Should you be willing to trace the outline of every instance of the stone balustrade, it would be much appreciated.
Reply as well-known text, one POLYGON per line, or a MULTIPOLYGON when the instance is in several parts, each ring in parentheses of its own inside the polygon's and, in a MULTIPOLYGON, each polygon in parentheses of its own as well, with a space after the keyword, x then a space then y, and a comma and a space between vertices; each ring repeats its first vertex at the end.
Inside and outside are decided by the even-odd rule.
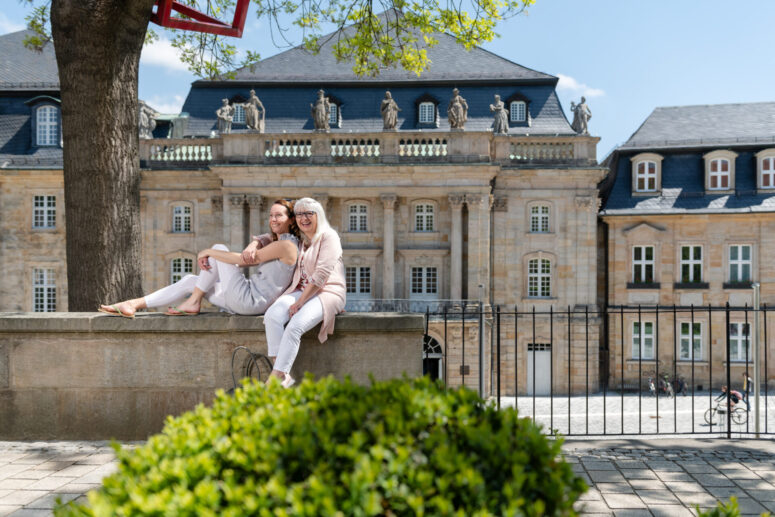
MULTIPOLYGON (((156 313, 139 315, 133 320, 92 313, 0 313, 0 440, 75 439, 143 439, 160 430, 167 415, 177 415, 201 403, 210 403, 216 390, 233 387, 232 372, 239 378, 244 370, 246 354, 241 352, 232 370, 232 351, 239 346, 245 346, 256 352, 267 352, 262 318, 209 313, 196 317, 172 318, 156 313)), ((423 315, 391 313, 368 314, 346 313, 337 316, 335 333, 322 345, 317 339, 318 327, 305 334, 292 374, 299 380, 307 371, 320 376, 351 377, 355 382, 368 383, 370 374, 378 380, 422 374, 423 315)))
POLYGON ((490 132, 472 131, 429 132, 417 131, 386 131, 369 133, 309 132, 294 134, 234 133, 207 139, 162 139, 142 140, 140 146, 141 163, 147 168, 196 168, 211 164, 247 163, 258 164, 387 163, 441 162, 446 163, 494 163, 505 165, 526 166, 543 164, 577 166, 595 165, 597 137, 585 136, 532 136, 494 135, 490 132))

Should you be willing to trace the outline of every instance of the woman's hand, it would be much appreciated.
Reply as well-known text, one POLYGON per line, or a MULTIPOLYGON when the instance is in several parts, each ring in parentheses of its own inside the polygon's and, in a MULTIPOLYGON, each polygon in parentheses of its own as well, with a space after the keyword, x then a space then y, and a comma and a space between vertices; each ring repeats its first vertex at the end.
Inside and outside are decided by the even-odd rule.
POLYGON ((258 249, 259 243, 257 240, 253 240, 243 251, 241 255, 242 261, 246 264, 253 264, 257 262, 256 253, 258 249))
POLYGON ((305 302, 300 299, 297 302, 290 306, 289 310, 289 314, 292 318, 303 306, 305 302))
POLYGON ((209 262, 210 253, 210 249, 205 249, 200 252, 197 256, 197 261, 200 269, 203 270, 209 271, 212 267, 209 262))

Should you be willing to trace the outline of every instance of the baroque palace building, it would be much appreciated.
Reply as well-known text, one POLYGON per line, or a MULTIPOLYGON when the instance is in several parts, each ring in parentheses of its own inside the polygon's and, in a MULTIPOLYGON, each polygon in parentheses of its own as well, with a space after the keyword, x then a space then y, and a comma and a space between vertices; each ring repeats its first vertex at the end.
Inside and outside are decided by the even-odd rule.
MULTIPOLYGON (((143 288, 150 292, 196 270, 196 251, 220 242, 235 250, 245 247, 251 235, 266 231, 268 210, 273 199, 309 196, 320 200, 343 243, 350 311, 403 310, 420 311, 459 307, 466 303, 541 311, 560 310, 588 311, 589 331, 568 325, 552 330, 544 318, 533 333, 516 334, 513 319, 503 325, 505 391, 529 389, 528 377, 546 379, 541 371, 532 372, 529 352, 554 347, 552 367, 566 371, 579 361, 591 358, 591 371, 574 369, 573 378, 554 379, 552 389, 579 391, 589 371, 596 390, 601 319, 598 315, 598 184, 608 172, 596 162, 597 137, 572 130, 555 93, 558 78, 519 65, 477 47, 468 52, 442 33, 437 46, 427 49, 432 66, 419 77, 402 70, 385 70, 377 77, 355 77, 349 63, 337 63, 327 45, 317 56, 297 47, 235 72, 231 79, 194 81, 179 117, 157 117, 156 125, 141 143, 143 252, 143 288), (394 128, 380 114, 388 90, 398 109, 394 128), (312 112, 323 90, 328 128, 318 128, 312 112), (499 106, 494 96, 499 95, 505 111, 503 133, 492 131, 499 106), (231 127, 218 121, 216 113, 226 99, 231 111, 231 127), (448 108, 465 104, 465 119, 449 121, 448 108)), ((61 146, 57 73, 50 46, 38 55, 22 48, 23 32, 0 37, 0 54, 11 57, 18 66, 4 67, 0 79, 0 256, 7 269, 0 282, 0 311, 67 310, 61 146)), ((458 320, 445 335, 441 321, 431 320, 427 353, 446 352, 448 382, 460 382, 463 330, 458 320)), ((466 342, 475 343, 477 326, 465 324, 466 342)), ((474 373, 477 358, 466 359, 474 373)))

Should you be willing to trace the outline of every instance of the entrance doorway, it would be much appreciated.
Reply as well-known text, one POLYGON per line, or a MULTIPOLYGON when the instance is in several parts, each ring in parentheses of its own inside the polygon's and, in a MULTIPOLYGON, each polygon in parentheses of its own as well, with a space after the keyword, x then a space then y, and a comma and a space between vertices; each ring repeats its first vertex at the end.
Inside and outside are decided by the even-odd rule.
POLYGON ((551 344, 547 343, 528 343, 527 366, 527 391, 528 395, 549 395, 551 392, 551 344))
POLYGON ((443 379, 443 358, 442 347, 438 341, 429 335, 425 335, 423 342, 423 375, 431 376, 429 377, 434 380, 439 379, 443 379))

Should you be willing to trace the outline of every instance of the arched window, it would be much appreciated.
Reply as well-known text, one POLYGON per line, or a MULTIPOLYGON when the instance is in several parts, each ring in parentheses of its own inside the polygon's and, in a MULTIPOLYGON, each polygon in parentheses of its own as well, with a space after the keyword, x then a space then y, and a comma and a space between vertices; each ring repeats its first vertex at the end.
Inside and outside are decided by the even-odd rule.
POLYGON ((59 145, 59 108, 49 105, 42 106, 36 110, 36 124, 37 146, 54 146, 59 145))
POLYGON ((423 375, 429 376, 432 380, 443 379, 443 351, 439 342, 432 337, 426 334, 423 338, 423 375))
POLYGON ((193 272, 193 259, 180 257, 181 258, 175 258, 170 261, 170 278, 172 284, 182 279, 185 275, 193 272))
POLYGON ((421 102, 418 107, 418 119, 419 123, 424 124, 430 124, 435 123, 436 115, 436 107, 434 103, 430 102, 421 102))
POLYGON ((523 101, 513 101, 509 103, 510 122, 524 122, 526 119, 526 103, 523 101))
POLYGON ((551 261, 544 258, 536 258, 528 261, 528 297, 533 298, 546 298, 551 296, 551 261))
POLYGON ((415 219, 414 232, 434 232, 434 205, 429 203, 419 203, 415 205, 415 219))

